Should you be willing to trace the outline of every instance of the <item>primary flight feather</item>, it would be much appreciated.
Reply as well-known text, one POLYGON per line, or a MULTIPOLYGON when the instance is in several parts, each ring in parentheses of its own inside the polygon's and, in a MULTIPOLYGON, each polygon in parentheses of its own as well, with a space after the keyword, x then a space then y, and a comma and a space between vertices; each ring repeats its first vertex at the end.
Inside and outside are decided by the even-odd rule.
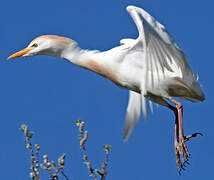
POLYGON ((45 55, 54 56, 66 59, 77 65, 100 74, 114 83, 118 86, 124 88, 129 89, 129 100, 128 104, 124 130, 124 140, 127 140, 130 135, 134 124, 137 124, 140 116, 141 108, 145 118, 146 116, 146 99, 152 102, 168 107, 175 113, 175 147, 176 161, 179 172, 187 161, 190 155, 185 142, 201 133, 195 133, 185 137, 183 133, 183 125, 182 104, 171 97, 176 97, 194 102, 199 101, 203 101, 205 97, 198 82, 198 76, 193 73, 187 61, 186 56, 174 41, 167 31, 165 27, 157 21, 143 9, 133 6, 128 6, 127 10, 133 19, 137 27, 139 34, 138 38, 134 39, 124 39, 120 41, 121 45, 104 52, 84 50, 80 48, 76 42, 72 39, 53 35, 43 35, 33 40, 28 47, 10 56, 8 59, 24 56, 45 55), (169 104, 168 101, 174 103, 176 107, 169 104))

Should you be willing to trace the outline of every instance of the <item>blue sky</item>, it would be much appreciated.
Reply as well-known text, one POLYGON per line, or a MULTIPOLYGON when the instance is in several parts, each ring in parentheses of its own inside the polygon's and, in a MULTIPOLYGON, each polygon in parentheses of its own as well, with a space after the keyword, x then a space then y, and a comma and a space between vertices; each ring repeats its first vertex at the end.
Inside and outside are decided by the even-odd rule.
MULTIPOLYGON (((85 121, 89 134, 89 140, 87 146, 90 160, 96 168, 100 167, 104 157, 103 144, 112 144, 112 149, 108 171, 108 179, 142 179, 151 180, 158 179, 175 180, 179 179, 186 180, 192 179, 197 180, 213 178, 214 145, 213 122, 213 93, 214 89, 213 80, 213 33, 214 29, 213 20, 213 11, 214 1, 205 1, 181 0, 177 1, 165 0, 160 1, 152 0, 131 1, 113 0, 104 1, 96 0, 86 1, 82 0, 74 1, 69 0, 53 1, 48 0, 44 1, 39 0, 35 1, 24 0, 18 1, 7 0, 2 2, 0 6, 0 37, 1 41, 0 68, 0 115, 1 119, 0 134, 0 159, 1 179, 27 179, 29 175, 29 153, 25 147, 23 134, 18 129, 25 122, 36 134, 32 142, 42 145, 41 154, 48 154, 51 160, 56 160, 63 153, 67 154, 65 173, 72 179, 89 179, 87 170, 82 162, 78 139, 78 132, 75 126, 75 121, 80 119, 85 121), (174 128, 174 120, 173 113, 164 107, 155 108, 153 115, 149 112, 147 120, 141 119, 128 142, 124 143, 122 139, 125 114, 128 98, 128 91, 117 87, 107 80, 93 73, 78 67, 66 61, 52 57, 42 56, 23 58, 8 61, 7 57, 13 53, 25 47, 31 40, 40 35, 51 34, 66 36, 76 40, 82 48, 91 49, 106 50, 118 45, 121 38, 137 38, 137 30, 131 18, 124 8, 130 4, 142 7, 165 25, 178 44, 187 55, 193 71, 199 73, 201 83, 207 99, 202 103, 184 102, 184 131, 186 135, 200 131, 204 136, 193 139, 187 143, 192 156, 187 170, 179 177, 176 167, 173 142, 174 128)), ((41 179, 46 179, 46 175, 42 174, 41 179)))

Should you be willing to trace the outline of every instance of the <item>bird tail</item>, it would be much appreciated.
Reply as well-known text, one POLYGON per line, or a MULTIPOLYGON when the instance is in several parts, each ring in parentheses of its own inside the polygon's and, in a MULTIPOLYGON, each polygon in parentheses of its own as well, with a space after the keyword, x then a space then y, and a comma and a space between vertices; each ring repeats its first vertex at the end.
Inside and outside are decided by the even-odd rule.
POLYGON ((186 79, 185 81, 180 78, 174 78, 174 80, 175 80, 182 86, 186 89, 185 94, 182 94, 182 96, 177 96, 180 97, 181 99, 185 99, 193 102, 201 101, 204 101, 205 100, 205 96, 201 88, 201 86, 198 81, 198 76, 195 74, 193 74, 189 79, 189 80, 186 79))
POLYGON ((194 102, 200 101, 204 101, 205 100, 205 96, 202 90, 201 91, 201 86, 197 81, 193 81, 191 85, 191 97, 185 97, 184 99, 194 102))
MULTIPOLYGON (((142 110, 144 119, 146 119, 146 99, 144 96, 144 95, 137 93, 133 91, 129 91, 129 100, 126 115, 126 117, 124 129, 124 141, 127 141, 130 136, 134 125, 137 125, 138 121, 139 121, 141 109, 141 104, 142 106, 142 110)), ((149 105, 150 105, 151 112, 153 112, 153 108, 152 103, 153 102, 149 101, 149 105)))

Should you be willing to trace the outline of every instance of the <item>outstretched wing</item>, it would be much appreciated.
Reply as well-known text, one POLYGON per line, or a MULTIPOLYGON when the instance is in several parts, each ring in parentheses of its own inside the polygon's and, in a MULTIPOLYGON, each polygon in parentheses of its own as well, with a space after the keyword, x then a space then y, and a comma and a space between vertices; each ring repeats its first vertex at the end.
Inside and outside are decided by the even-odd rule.
MULTIPOLYGON (((141 104, 144 118, 146 117, 146 103, 145 96, 147 93, 147 91, 152 89, 159 84, 159 81, 163 80, 169 72, 172 73, 181 78, 188 78, 192 79, 193 74, 186 60, 185 54, 182 52, 167 31, 165 27, 153 18, 152 16, 142 9, 134 6, 128 6, 127 10, 133 19, 137 27, 139 34, 138 39, 130 41, 124 40, 123 41, 130 45, 131 43, 131 47, 128 54, 132 56, 130 60, 134 59, 139 62, 139 57, 142 67, 143 75, 141 79, 141 99, 142 105, 139 100, 140 96, 135 94, 130 91, 130 97, 127 112, 125 126, 124 139, 127 140, 131 132, 134 122, 138 122, 140 111, 141 104)), ((165 100, 162 100, 160 104, 164 104, 165 100)))
POLYGON ((148 88, 152 89, 156 83, 165 77, 167 71, 170 72, 177 73, 178 76, 182 78, 182 74, 185 74, 188 78, 188 74, 192 75, 192 72, 186 60, 185 54, 181 51, 177 45, 167 31, 164 26, 154 19, 152 16, 142 9, 134 6, 127 6, 127 10, 133 19, 139 31, 139 35, 137 41, 136 47, 139 46, 143 47, 144 53, 144 62, 143 60, 144 66, 144 77, 142 77, 142 94, 145 95, 148 88))

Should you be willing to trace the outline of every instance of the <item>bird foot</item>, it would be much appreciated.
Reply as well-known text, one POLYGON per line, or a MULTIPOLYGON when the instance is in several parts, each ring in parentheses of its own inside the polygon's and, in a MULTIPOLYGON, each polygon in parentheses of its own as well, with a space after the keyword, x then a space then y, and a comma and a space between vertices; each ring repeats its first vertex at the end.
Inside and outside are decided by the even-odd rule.
POLYGON ((185 142, 189 141, 192 137, 196 137, 197 135, 201 135, 202 137, 202 134, 200 133, 196 133, 189 135, 182 138, 180 138, 180 142, 175 144, 175 148, 176 160, 178 171, 180 175, 181 170, 185 170, 185 168, 184 168, 186 164, 190 164, 189 163, 188 161, 191 156, 191 155, 188 150, 186 145, 185 142), (181 160, 182 158, 182 162, 181 160))
POLYGON ((187 164, 190 156, 191 156, 189 152, 185 143, 185 140, 184 139, 179 141, 181 142, 179 143, 175 146, 176 161, 179 174, 180 174, 181 170, 185 170, 184 167, 186 162, 187 164))

